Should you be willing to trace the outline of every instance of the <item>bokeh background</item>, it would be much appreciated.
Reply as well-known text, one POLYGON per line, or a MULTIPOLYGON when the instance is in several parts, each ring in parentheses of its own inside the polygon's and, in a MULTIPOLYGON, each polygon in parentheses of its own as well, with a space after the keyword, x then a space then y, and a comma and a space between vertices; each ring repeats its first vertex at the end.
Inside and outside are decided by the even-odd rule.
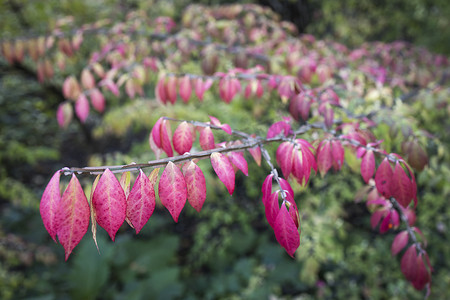
MULTIPOLYGON (((276 102, 253 104, 242 100, 226 105, 207 94, 203 105, 193 104, 170 107, 149 106, 145 99, 111 107, 103 116, 92 116, 87 127, 73 121, 66 130, 59 129, 54 114, 63 97, 60 88, 63 77, 39 85, 34 71, 26 66, 10 65, 0 57, 0 299, 269 299, 422 299, 425 293, 415 291, 401 274, 399 257, 392 258, 389 249, 395 233, 381 235, 370 227, 370 215, 364 203, 355 197, 363 182, 348 166, 337 174, 313 178, 308 188, 298 190, 297 202, 302 213, 302 243, 295 259, 290 258, 277 243, 265 219, 260 197, 260 186, 268 170, 250 163, 249 177, 237 176, 237 188, 233 196, 229 196, 206 162, 201 162, 208 185, 207 201, 200 214, 187 205, 176 225, 165 209, 159 207, 138 237, 130 228, 122 227, 114 244, 101 229, 98 233, 100 256, 88 232, 67 263, 61 246, 54 243, 46 232, 39 215, 39 201, 46 184, 56 169, 66 166, 116 164, 150 160, 154 157, 149 148, 147 138, 151 127, 161 115, 175 114, 182 119, 204 119, 207 114, 216 115, 235 128, 263 133, 266 128, 252 119, 267 123, 278 119, 276 102)), ((448 57, 450 53, 450 2, 443 0, 404 0, 382 1, 357 0, 291 1, 262 0, 256 3, 268 6, 285 20, 293 22, 301 33, 309 33, 320 39, 329 39, 354 47, 368 41, 385 41, 404 40, 448 57)), ((443 299, 450 294, 449 242, 450 150, 450 123, 447 110, 437 109, 433 95, 425 94, 407 111, 421 127, 435 136, 426 146, 430 163, 418 176, 420 199, 417 223, 428 239, 428 251, 434 268, 432 299, 443 299)), ((55 1, 0 0, 0 39, 7 39, 32 34, 44 34, 60 16, 72 15, 77 25, 104 18, 123 19, 127 11, 143 9, 151 16, 170 16, 179 24, 186 6, 194 2, 206 5, 219 5, 230 1, 83 0, 55 1)), ((388 126, 377 133, 388 138, 393 145, 399 144, 401 137, 391 133, 388 126)), ((88 185, 94 178, 80 176, 80 180, 88 185)), ((74 65, 72 71, 78 75, 82 66, 74 65)))

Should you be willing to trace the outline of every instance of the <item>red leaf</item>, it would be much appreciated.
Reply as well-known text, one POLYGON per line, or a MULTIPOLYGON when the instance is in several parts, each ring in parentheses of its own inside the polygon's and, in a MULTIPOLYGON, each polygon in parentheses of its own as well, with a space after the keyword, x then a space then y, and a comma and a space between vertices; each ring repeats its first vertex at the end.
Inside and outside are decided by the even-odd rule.
POLYGON ((157 84, 155 88, 155 93, 156 97, 162 104, 166 104, 167 100, 167 97, 165 83, 165 78, 164 76, 160 76, 160 77, 157 84))
POLYGON ((57 234, 59 240, 65 251, 65 260, 67 260, 75 246, 79 243, 87 231, 89 223, 90 213, 88 201, 78 180, 74 174, 73 174, 70 182, 62 196, 59 208, 57 224, 58 224, 57 234))
POLYGON ((394 256, 396 255, 407 245, 409 237, 407 230, 399 232, 394 239, 392 244, 391 249, 392 256, 394 256))
POLYGON ((233 167, 228 157, 218 152, 211 153, 211 163, 214 170, 227 189, 230 195, 233 193, 235 186, 235 175, 233 167))
POLYGON ((417 254, 415 245, 413 243, 406 251, 403 256, 401 260, 401 270, 402 272, 405 276, 407 280, 412 282, 416 279, 417 265, 417 254))
POLYGON ((276 160, 282 171, 285 178, 288 178, 291 172, 293 164, 293 151, 294 145, 290 142, 282 142, 277 149, 276 154, 276 160))
POLYGON ((175 151, 176 151, 181 155, 191 150, 193 142, 193 135, 192 133, 193 129, 192 125, 188 123, 185 121, 181 122, 175 131, 173 137, 173 144, 175 151))
POLYGON ((378 192, 388 199, 392 196, 391 189, 391 185, 390 181, 391 181, 393 176, 393 172, 389 161, 387 157, 381 162, 379 166, 375 175, 375 181, 378 192))
POLYGON ((409 204, 413 198, 412 193, 412 188, 410 179, 406 174, 399 162, 397 162, 394 170, 392 178, 390 183, 390 187, 392 195, 399 203, 401 205, 406 208, 409 204))
POLYGON ((75 103, 75 111, 78 118, 80 119, 81 123, 84 123, 86 120, 89 114, 90 109, 89 106, 89 102, 87 98, 84 94, 80 94, 80 95, 75 103))
POLYGON ((360 170, 361 168, 361 174, 365 182, 368 183, 369 181, 373 176, 373 174, 375 170, 375 159, 374 154, 372 150, 370 150, 366 152, 361 161, 361 165, 360 170))
POLYGON ((151 216, 155 208, 155 192, 152 184, 149 179, 141 169, 139 174, 127 199, 126 213, 127 217, 132 224, 136 231, 137 235, 143 227, 147 222, 151 216))
POLYGON ((170 124, 167 120, 163 119, 161 123, 160 131, 161 143, 161 147, 167 155, 168 157, 172 157, 173 153, 171 141, 171 129, 170 124))
POLYGON ((186 202, 187 198, 187 189, 185 180, 183 175, 179 168, 173 163, 169 162, 163 172, 160 180, 158 189, 159 195, 161 202, 168 210, 175 222, 178 222, 178 218, 186 202))
POLYGON ((56 242, 56 236, 58 229, 57 216, 59 209, 61 199, 60 186, 59 184, 60 180, 60 171, 56 171, 49 182, 46 187, 42 196, 40 204, 40 212, 43 223, 46 229, 54 241, 56 242))
POLYGON ((277 192, 272 193, 267 199, 265 203, 265 212, 266 218, 269 224, 273 229, 277 218, 278 214, 280 210, 278 197, 279 195, 279 191, 275 191, 277 192))
POLYGON ((323 140, 319 145, 317 151, 317 165, 322 177, 326 174, 331 167, 332 165, 332 156, 330 144, 330 141, 327 140, 323 140))
POLYGON ((262 201, 264 205, 266 205, 265 203, 272 193, 272 182, 273 174, 269 174, 264 181, 262 187, 262 201))
POLYGON ((161 148, 161 124, 163 120, 162 116, 161 118, 159 118, 153 127, 151 133, 153 140, 155 144, 158 148, 161 148))
POLYGON ((210 127, 204 127, 200 132, 199 141, 200 145, 203 150, 207 150, 214 149, 215 147, 215 142, 213 133, 210 127))
POLYGON ((206 198, 206 183, 204 175, 200 168, 192 161, 190 161, 184 165, 183 170, 185 180, 187 189, 187 199, 190 204, 196 211, 200 212, 206 198))
POLYGON ((228 155, 227 155, 233 165, 235 166, 245 174, 245 176, 248 176, 248 166, 247 161, 246 161, 242 152, 229 152, 228 155))
POLYGON ((426 267, 422 257, 424 256, 420 253, 417 258, 416 272, 416 276, 415 278, 412 282, 413 286, 418 290, 422 290, 431 280, 431 277, 429 272, 426 267))
POLYGON ((179 92, 180 96, 184 102, 184 103, 188 103, 189 100, 191 96, 192 91, 190 78, 187 75, 185 76, 179 80, 179 92))
POLYGON ((286 205, 283 201, 283 203, 273 226, 276 238, 279 244, 286 250, 288 254, 292 257, 300 244, 300 235, 298 229, 293 220, 286 207, 286 205))
POLYGON ((115 240, 115 236, 118 230, 124 221, 126 216, 126 197, 123 189, 114 174, 108 169, 106 169, 99 181, 93 195, 93 205, 95 210, 97 223, 106 230, 113 241, 115 240))

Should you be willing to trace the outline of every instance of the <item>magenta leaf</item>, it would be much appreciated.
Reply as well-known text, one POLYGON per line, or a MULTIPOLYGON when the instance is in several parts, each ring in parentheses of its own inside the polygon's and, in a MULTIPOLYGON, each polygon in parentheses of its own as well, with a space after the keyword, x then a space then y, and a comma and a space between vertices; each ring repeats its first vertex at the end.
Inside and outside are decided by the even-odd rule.
POLYGON ((81 123, 84 123, 86 120, 89 114, 90 109, 89 106, 89 102, 87 98, 84 94, 80 94, 80 95, 75 103, 75 111, 78 118, 80 119, 81 123))
POLYGON ((317 151, 317 165, 322 177, 326 174, 331 167, 332 167, 333 161, 332 153, 331 152, 330 141, 326 140, 323 140, 319 145, 317 151))
POLYGON ((256 147, 248 149, 249 152, 252 156, 258 166, 261 166, 261 156, 262 158, 261 149, 259 147, 256 147))
POLYGON ((271 125, 268 130, 267 135, 267 139, 275 137, 283 133, 284 136, 288 136, 290 134, 291 130, 291 125, 288 123, 284 121, 280 121, 271 125))
POLYGON ((65 259, 66 261, 75 247, 81 240, 87 231, 89 225, 90 211, 88 202, 84 192, 76 176, 73 174, 70 182, 62 196, 59 208, 57 224, 58 224, 57 234, 59 241, 65 250, 65 259))
POLYGON ((211 163, 213 168, 215 172, 219 178, 224 184, 228 191, 230 195, 233 194, 235 186, 235 175, 233 167, 228 157, 218 152, 211 153, 211 163))
POLYGON ((191 82, 189 76, 185 75, 187 76, 185 76, 179 80, 179 93, 184 103, 188 103, 189 100, 191 96, 192 91, 191 82))
POLYGON ((279 191, 275 191, 277 192, 272 193, 267 199, 265 203, 265 212, 266 218, 269 224, 273 229, 277 218, 278 214, 280 210, 278 198, 279 196, 279 191))
POLYGON ((185 121, 181 122, 175 131, 173 137, 173 144, 175 151, 176 151, 181 155, 191 150, 193 142, 193 126, 185 121))
POLYGON ((282 142, 277 149, 276 154, 276 160, 282 171, 285 178, 288 178, 291 172, 293 164, 293 151, 294 145, 290 142, 282 142))
POLYGON ((185 180, 187 189, 187 199, 189 203, 196 211, 200 212, 205 201, 206 197, 206 183, 204 175, 200 168, 192 161, 190 161, 184 165, 183 170, 185 180))
POLYGON ((210 127, 206 127, 202 129, 201 129, 200 133, 199 140, 200 145, 203 150, 207 150, 214 149, 215 147, 215 142, 213 133, 210 127))
POLYGON ((344 161, 344 157, 345 151, 340 141, 338 140, 332 140, 331 143, 332 152, 333 164, 333 169, 336 171, 341 169, 343 165, 344 161))
POLYGON ((155 208, 156 203, 155 198, 155 192, 152 183, 141 169, 139 174, 127 199, 127 208, 126 213, 128 220, 132 223, 137 235, 143 227, 148 221, 152 214, 155 208))
POLYGON ((118 230, 123 223, 126 217, 126 197, 123 189, 116 177, 108 168, 102 175, 94 191, 92 200, 95 211, 97 223, 106 230, 113 241, 115 240, 115 236, 118 230))
POLYGON ((168 78, 165 87, 165 91, 167 99, 169 100, 171 104, 175 104, 177 99, 177 78, 174 76, 168 76, 168 78))
POLYGON ((178 218, 186 202, 187 198, 187 189, 185 179, 181 171, 173 162, 169 162, 163 172, 161 176, 158 189, 159 195, 161 202, 168 210, 175 222, 178 222, 178 218))
POLYGON ((161 134, 160 132, 161 142, 161 147, 167 155, 168 157, 172 157, 173 153, 171 141, 171 129, 170 124, 167 120, 163 119, 161 123, 161 128, 160 126, 161 134))
POLYGON ((46 229, 54 241, 56 242, 56 236, 58 229, 58 220, 57 216, 59 212, 59 208, 61 199, 60 186, 60 171, 55 172, 45 189, 40 202, 40 212, 43 223, 46 229))
POLYGON ((245 176, 248 176, 248 166, 247 161, 246 161, 242 152, 229 152, 228 155, 227 155, 233 165, 235 166, 244 173, 245 176))
POLYGON ((272 193, 272 183, 273 175, 271 172, 265 179, 262 186, 262 201, 264 205, 266 205, 265 203, 272 193))
POLYGON ((396 255, 407 245, 409 237, 407 230, 399 232, 394 239, 392 244, 391 249, 392 256, 394 256, 396 255))
POLYGON ((161 148, 161 124, 163 120, 162 116, 161 118, 159 118, 153 127, 151 133, 151 135, 153 139, 153 141, 158 148, 161 148))
POLYGON ((373 176, 375 169, 375 159, 374 154, 372 150, 368 150, 370 151, 366 151, 361 161, 361 165, 360 170, 361 170, 361 174, 365 182, 368 183, 369 181, 373 176))
POLYGON ((417 254, 415 245, 413 243, 406 251, 403 256, 401 260, 401 270, 407 280, 412 282, 416 279, 417 265, 417 254))
POLYGON ((92 91, 91 89, 90 97, 92 105, 94 108, 96 110, 101 113, 104 111, 105 107, 105 99, 102 93, 97 89, 93 89, 92 91))
POLYGON ((276 238, 279 244, 286 250, 288 254, 292 257, 300 244, 300 235, 298 229, 293 220, 286 207, 286 205, 283 201, 283 203, 273 226, 276 238))

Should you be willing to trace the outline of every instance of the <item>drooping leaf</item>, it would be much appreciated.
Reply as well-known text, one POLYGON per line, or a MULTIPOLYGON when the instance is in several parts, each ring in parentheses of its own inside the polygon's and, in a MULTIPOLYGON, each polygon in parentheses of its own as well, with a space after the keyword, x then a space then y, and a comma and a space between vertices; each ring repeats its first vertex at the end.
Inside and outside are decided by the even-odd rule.
POLYGON ((55 172, 45 189, 40 202, 40 212, 43 223, 46 229, 54 241, 56 242, 56 236, 58 229, 58 222, 57 214, 59 213, 59 209, 61 197, 60 188, 60 171, 55 172))
POLYGON ((368 183, 369 181, 373 176, 375 169, 375 159, 374 154, 372 150, 368 151, 367 150, 361 161, 361 165, 360 170, 361 168, 361 174, 365 182, 368 183))
POLYGON ((275 236, 279 244, 286 250, 288 254, 292 257, 298 248, 300 244, 300 235, 298 229, 293 220, 286 207, 286 204, 283 202, 274 224, 274 228, 275 236))
POLYGON ((82 92, 75 103, 75 112, 77 116, 83 124, 85 122, 89 114, 90 109, 89 106, 89 102, 86 96, 82 92))
POLYGON ((62 196, 59 208, 57 225, 58 224, 57 234, 59 241, 65 250, 65 260, 67 260, 74 248, 81 240, 87 231, 89 223, 90 214, 88 201, 78 180, 74 174, 73 174, 70 182, 62 196))
POLYGON ((92 105, 94 108, 96 110, 101 113, 104 111, 105 107, 105 99, 103 95, 99 90, 95 88, 96 89, 91 90, 90 97, 92 105))
POLYGON ((123 172, 120 179, 120 184, 124 191, 125 195, 126 199, 127 198, 130 192, 131 184, 131 172, 127 171, 128 172, 123 172))
POLYGON ((154 188, 155 186, 159 176, 159 172, 160 168, 156 168, 154 169, 153 169, 151 173, 150 173, 148 177, 154 188))
POLYGON ((391 181, 393 176, 393 172, 389 161, 387 157, 381 162, 381 163, 378 168, 375 175, 375 179, 376 187, 379 193, 382 194, 385 198, 389 198, 392 196, 391 187, 391 181))
POLYGON ((416 276, 412 283, 415 289, 420 290, 422 290, 431 280, 430 272, 427 269, 423 260, 423 256, 424 255, 420 254, 417 257, 417 261, 416 268, 417 268, 416 272, 416 276))
POLYGON ((199 140, 200 145, 203 150, 207 150, 214 149, 215 147, 215 142, 213 133, 210 127, 206 127, 202 129, 201 129, 200 133, 199 140))
POLYGON ((211 163, 214 170, 227 189, 230 195, 234 192, 235 184, 235 175, 233 167, 228 157, 219 152, 215 152, 211 154, 211 163))
POLYGON ((290 142, 282 142, 277 149, 276 154, 276 160, 282 171, 285 178, 288 178, 291 172, 293 164, 293 151, 294 145, 290 142))
POLYGON ((188 103, 189 100, 191 96, 192 91, 191 82, 189 76, 185 75, 187 76, 185 76, 179 80, 179 93, 184 103, 188 103))
POLYGON ((406 251, 403 256, 401 260, 401 270, 407 280, 412 282, 416 279, 417 271, 417 254, 415 245, 413 243, 406 251))
POLYGON ((252 156, 258 166, 261 166, 261 157, 262 157, 261 153, 261 149, 259 147, 256 147, 248 149, 249 152, 252 156))
POLYGON ((412 188, 410 179, 406 174, 399 162, 396 162, 396 166, 395 166, 392 178, 390 182, 390 187, 392 195, 399 203, 401 205, 406 208, 409 204, 413 198, 412 193, 412 188))
POLYGON ((162 148, 161 143, 161 124, 163 120, 162 116, 161 118, 159 118, 153 127, 151 133, 151 135, 153 139, 153 141, 158 148, 162 148))
POLYGON ((165 87, 166 90, 165 91, 167 98, 170 102, 171 104, 175 104, 177 99, 177 77, 173 76, 168 76, 165 87))
POLYGON ((199 167, 192 161, 190 161, 183 166, 183 171, 187 189, 187 199, 190 204, 196 211, 200 212, 206 198, 206 182, 203 173, 199 167))
POLYGON ((158 189, 159 195, 161 202, 168 210, 175 222, 178 222, 178 218, 186 202, 187 198, 187 189, 185 180, 183 175, 179 168, 173 163, 169 162, 163 172, 160 179, 158 189))
POLYGON ((136 234, 138 234, 146 223, 147 223, 153 212, 156 204, 154 187, 149 179, 141 169, 139 174, 127 199, 126 214, 127 217, 133 225, 134 229, 136 230, 136 234))
POLYGON ((193 126, 185 121, 181 122, 175 131, 173 137, 173 144, 175 151, 176 151, 181 155, 191 150, 193 142, 193 126))
POLYGON ((172 145, 171 140, 171 129, 170 124, 167 120, 163 119, 161 123, 161 128, 160 126, 161 134, 160 132, 161 142, 161 147, 167 155, 168 157, 172 157, 173 155, 172 145))
POLYGON ((242 152, 229 152, 227 156, 228 156, 232 164, 235 166, 244 173, 245 176, 248 176, 248 166, 247 161, 246 161, 242 152))
POLYGON ((97 223, 106 230, 113 241, 115 240, 115 236, 118 230, 123 223, 126 217, 126 197, 123 189, 116 177, 109 169, 106 169, 99 181, 93 195, 93 204, 95 211, 97 223))
POLYGON ((265 203, 272 193, 272 183, 273 175, 271 172, 265 179, 262 185, 262 201, 264 205, 266 205, 265 203))
POLYGON ((330 141, 326 140, 323 140, 319 145, 317 151, 317 163, 319 171, 320 172, 322 177, 326 174, 331 167, 332 167, 333 161, 332 153, 331 152, 330 141))
POLYGON ((96 219, 95 210, 93 206, 93 193, 97 185, 100 178, 100 175, 97 175, 96 179, 94 181, 91 191, 89 202, 90 213, 91 225, 91 230, 93 239, 95 244, 98 251, 99 253, 99 249, 96 236, 97 228, 97 224, 96 219))
POLYGON ((67 128, 67 127, 70 123, 73 117, 73 110, 72 105, 68 102, 64 102, 59 105, 57 111, 57 115, 56 113, 58 123, 61 128, 67 128))
POLYGON ((278 196, 279 198, 279 191, 275 191, 277 192, 272 193, 267 199, 265 203, 265 215, 268 222, 271 227, 274 228, 275 222, 277 218, 278 214, 280 210, 278 196))
POLYGON ((342 168, 344 161, 344 149, 340 141, 338 140, 332 140, 331 143, 331 150, 333 162, 333 167, 335 171, 339 170, 342 168))
POLYGON ((391 248, 392 257, 396 255, 407 245, 409 237, 408 232, 405 230, 397 234, 393 241, 391 248))

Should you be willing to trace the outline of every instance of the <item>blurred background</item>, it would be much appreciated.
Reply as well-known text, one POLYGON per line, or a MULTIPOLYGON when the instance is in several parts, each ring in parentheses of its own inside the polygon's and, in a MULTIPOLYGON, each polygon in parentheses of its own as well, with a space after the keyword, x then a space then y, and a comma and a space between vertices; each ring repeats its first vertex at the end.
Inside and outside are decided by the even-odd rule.
MULTIPOLYGON (((280 117, 276 112, 280 104, 273 101, 254 103, 236 100, 229 106, 207 94, 203 104, 193 103, 168 107, 149 105, 142 99, 127 103, 113 103, 103 116, 91 115, 87 126, 73 121, 65 131, 59 128, 55 118, 56 110, 63 98, 61 90, 62 77, 40 84, 36 79, 35 71, 25 65, 11 65, 0 59, 0 299, 268 299, 422 299, 425 293, 415 291, 401 274, 399 258, 390 256, 390 247, 395 233, 381 235, 370 227, 370 215, 364 203, 354 198, 364 181, 348 167, 335 175, 312 179, 308 188, 298 190, 297 202, 302 213, 302 243, 295 259, 291 259, 278 244, 264 217, 259 188, 269 170, 249 162, 249 178, 239 174, 236 178, 237 187, 233 196, 229 196, 222 184, 212 172, 208 161, 200 161, 208 186, 207 200, 201 214, 186 205, 176 225, 165 209, 159 206, 139 236, 124 225, 113 244, 101 228, 98 232, 99 254, 88 232, 66 263, 61 246, 54 243, 45 230, 39 214, 39 201, 46 184, 56 170, 65 166, 103 165, 147 161, 155 158, 148 146, 148 133, 160 115, 175 115, 181 119, 205 120, 205 115, 214 115, 238 129, 264 133, 267 125, 280 117)), ((443 0, 404 0, 382 1, 357 0, 291 1, 262 0, 254 2, 270 7, 283 19, 294 23, 300 33, 309 33, 320 39, 328 39, 353 47, 369 41, 404 40, 448 57, 450 50, 450 2, 443 0)), ((434 268, 432 299, 443 299, 450 294, 449 241, 449 227, 450 127, 448 111, 436 109, 434 95, 423 95, 423 101, 414 104, 408 113, 419 121, 420 126, 439 138, 439 142, 425 145, 431 163, 417 176, 420 194, 417 223, 428 239, 428 251, 434 268)), ((77 26, 104 18, 121 21, 129 10, 143 9, 151 16, 170 16, 180 25, 185 7, 190 4, 219 5, 231 1, 172 1, 52 0, 46 1, 0 0, 0 39, 9 39, 31 34, 44 34, 61 16, 72 15, 77 26)), ((394 146, 402 140, 387 128, 377 133, 390 139, 394 146)), ((83 66, 74 64, 67 72, 79 75, 83 66)), ((94 178, 80 175, 80 181, 88 186, 94 178)))

